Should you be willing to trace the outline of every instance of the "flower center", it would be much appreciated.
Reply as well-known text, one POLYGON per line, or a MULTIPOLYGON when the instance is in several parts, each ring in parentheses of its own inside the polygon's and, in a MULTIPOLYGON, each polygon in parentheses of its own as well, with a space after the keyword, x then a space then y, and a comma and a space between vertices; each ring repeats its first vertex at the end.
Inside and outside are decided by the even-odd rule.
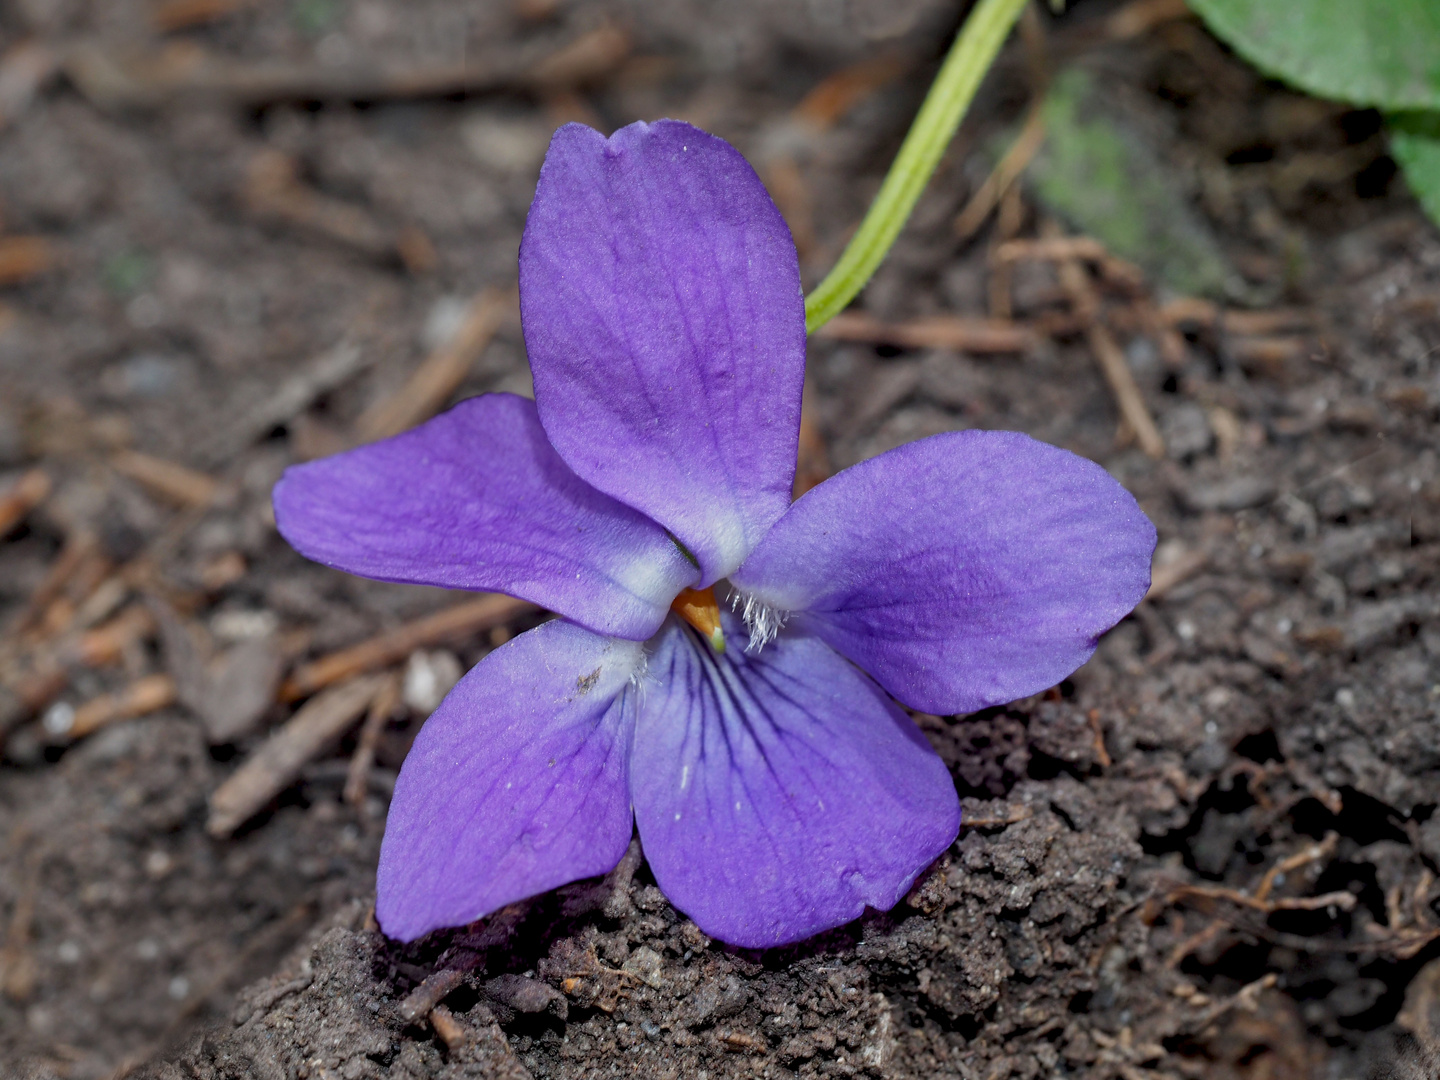
POLYGON ((725 652, 725 637, 721 627, 719 609, 713 586, 702 590, 684 588, 671 604, 672 610, 706 637, 716 652, 725 652))

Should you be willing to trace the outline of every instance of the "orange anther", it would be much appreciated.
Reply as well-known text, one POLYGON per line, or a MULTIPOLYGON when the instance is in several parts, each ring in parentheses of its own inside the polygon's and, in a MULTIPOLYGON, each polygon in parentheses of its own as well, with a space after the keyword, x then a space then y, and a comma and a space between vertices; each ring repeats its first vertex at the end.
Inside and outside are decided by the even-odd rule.
POLYGON ((719 609, 713 586, 702 590, 684 589, 672 603, 672 610, 707 638, 716 652, 724 652, 725 640, 721 626, 719 609))

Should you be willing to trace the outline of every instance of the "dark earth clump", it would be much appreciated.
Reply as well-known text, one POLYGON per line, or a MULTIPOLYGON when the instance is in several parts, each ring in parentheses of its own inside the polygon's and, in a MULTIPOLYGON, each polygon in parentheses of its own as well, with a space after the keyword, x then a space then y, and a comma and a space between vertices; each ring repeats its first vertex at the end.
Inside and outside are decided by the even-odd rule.
MULTIPOLYGON (((751 953, 709 940, 659 894, 637 845, 607 878, 577 883, 404 947, 374 929, 373 876, 389 788, 427 708, 421 685, 387 716, 359 792, 341 799, 358 737, 344 733, 230 837, 207 833, 207 802, 293 706, 216 714, 197 696, 69 741, 65 725, 103 694, 185 667, 172 618, 214 664, 267 642, 251 673, 285 670, 463 598, 348 578, 301 560, 274 533, 267 492, 284 465, 345 447, 487 286, 507 290, 537 167, 556 123, 681 116, 731 139, 755 163, 794 229, 808 286, 827 270, 878 184, 960 15, 939 1, 711 5, 698 0, 478 3, 306 0, 203 4, 25 0, 0 10, 0 238, 42 237, 54 258, 24 274, 0 260, 0 493, 39 466, 54 490, 0 545, 0 1075, 37 1080, 363 1080, 384 1077, 783 1077, 1416 1078, 1440 1075, 1440 239, 1394 175, 1374 115, 1307 100, 1259 78, 1191 21, 1098 0, 1038 18, 1004 55, 906 232, 859 306, 889 324, 945 315, 1008 317, 1034 335, 1018 353, 813 338, 809 358, 815 446, 805 468, 832 471, 914 438, 969 426, 1018 429, 1100 461, 1134 493, 1160 530, 1155 591, 1071 679, 1037 697, 963 718, 916 717, 954 774, 966 815, 959 839, 899 906, 788 949, 751 953), (1115 122, 1160 162, 1233 275, 1231 315, 1103 259, 1086 276, 1168 449, 1160 460, 1141 453, 1093 359, 1086 323, 1053 260, 999 261, 997 245, 1079 228, 1037 188, 1018 188, 971 238, 952 227, 1014 133, 1045 74, 1073 61, 1101 74, 1115 122), (95 65, 169 48, 168 61, 286 62, 311 82, 282 91, 166 92, 95 65), (28 706, 24 641, 103 624, 133 602, 163 623, 94 665, 67 658, 64 686, 28 706), (392 68, 503 67, 505 78, 402 93, 372 77, 377 59, 392 68), (128 450, 186 465, 218 483, 200 500, 138 478, 128 450), (274 409, 276 387, 324 362, 340 373, 274 409), (47 584, 60 558, 79 569, 47 584), (368 88, 336 76, 370 69, 368 88)), ((508 318, 450 396, 530 387, 517 320, 508 318)), ((530 614, 410 658, 419 673, 468 665, 539 618, 530 614)))

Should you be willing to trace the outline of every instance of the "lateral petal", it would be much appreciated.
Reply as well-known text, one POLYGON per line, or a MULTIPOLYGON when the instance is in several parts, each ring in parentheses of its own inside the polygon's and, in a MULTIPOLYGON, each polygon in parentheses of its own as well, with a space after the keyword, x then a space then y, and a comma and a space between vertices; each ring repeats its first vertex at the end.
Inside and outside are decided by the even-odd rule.
POLYGON ((1130 612, 1148 590, 1156 530, 1132 496, 1099 465, 1019 433, 967 431, 943 434, 904 445, 839 473, 800 498, 731 580, 740 591, 781 611, 794 612, 794 626, 813 632, 863 668, 903 703, 939 715, 971 711, 1047 689, 1074 671, 1092 655, 1099 636, 1130 612))
POLYGON ((507 593, 542 605, 598 633, 643 640, 656 632, 677 592, 695 579, 695 571, 660 527, 640 513, 591 487, 571 471, 545 438, 532 401, 509 394, 491 394, 467 400, 413 430, 383 441, 286 470, 273 495, 277 526, 287 541, 308 558, 358 575, 385 580, 507 593))
MULTIPOLYGON (((920 732, 874 683, 818 639, 785 634, 756 656, 734 649, 719 655, 695 632, 672 619, 658 640, 640 698, 631 764, 631 790, 643 847, 657 882, 668 898, 708 934, 737 946, 766 947, 792 942, 850 921, 868 906, 887 910, 902 898, 920 872, 952 843, 959 826, 959 801, 948 771, 920 732)), ((738 635, 744 629, 726 612, 727 630, 738 635)))
POLYGON ((631 679, 644 660, 641 644, 597 635, 559 619, 533 629, 491 653, 463 678, 424 724, 399 774, 381 848, 377 880, 377 918, 386 934, 409 942, 437 928, 464 925, 508 904, 574 880, 607 872, 620 860, 633 834, 626 761, 633 718, 631 679))
POLYGON ((787 227, 750 165, 727 143, 685 123, 630 124, 609 138, 576 123, 559 129, 550 144, 520 248, 521 314, 540 415, 553 444, 569 465, 592 485, 649 515, 678 537, 700 562, 702 588, 733 570, 788 506, 796 459, 805 345, 803 300, 795 249, 787 227))

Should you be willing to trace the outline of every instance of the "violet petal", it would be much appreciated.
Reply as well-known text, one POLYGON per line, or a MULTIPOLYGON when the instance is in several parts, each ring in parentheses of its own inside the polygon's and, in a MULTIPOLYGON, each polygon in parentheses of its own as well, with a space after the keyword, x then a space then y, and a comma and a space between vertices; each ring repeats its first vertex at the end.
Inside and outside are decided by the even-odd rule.
POLYGON ((702 587, 732 571, 788 505, 796 458, 804 358, 804 311, 796 252, 787 227, 750 165, 726 142, 681 122, 634 123, 608 138, 575 123, 557 130, 545 160, 519 252, 522 319, 541 419, 556 449, 576 472, 596 487, 651 516, 678 537, 700 562, 702 587))
MULTIPOLYGON (((908 717, 869 679, 818 639, 785 634, 756 656, 733 648, 720 655, 679 620, 671 620, 656 643, 640 699, 631 763, 632 796, 644 851, 662 892, 708 934, 739 946, 764 947, 795 941, 853 920, 868 906, 886 910, 902 898, 919 873, 952 843, 960 824, 958 798, 947 769, 908 717)), ((744 634, 737 620, 725 612, 727 634, 744 634)))
POLYGON ((310 559, 363 576, 385 580, 508 593, 547 607, 596 632, 640 640, 652 635, 666 616, 673 595, 695 578, 695 571, 660 527, 633 509, 593 489, 573 473, 550 446, 530 400, 507 394, 493 394, 471 399, 399 436, 287 470, 273 493, 277 525, 287 541, 310 559))
POLYGON ((559 619, 531 630, 490 654, 459 683, 424 724, 398 778, 381 849, 377 882, 377 918, 386 934, 408 942, 436 928, 466 924, 505 905, 574 880, 607 872, 619 861, 633 835, 626 758, 633 719, 631 678, 644 662, 641 644, 597 635, 559 619))
POLYGON ((1013 700, 1055 685, 1091 657, 1100 635, 1131 611, 1147 591, 1156 531, 1133 497, 1099 465, 1018 433, 967 431, 938 435, 897 448, 834 476, 799 499, 731 580, 739 590, 793 616, 793 624, 825 639, 909 707, 940 714, 964 712, 1013 700))

